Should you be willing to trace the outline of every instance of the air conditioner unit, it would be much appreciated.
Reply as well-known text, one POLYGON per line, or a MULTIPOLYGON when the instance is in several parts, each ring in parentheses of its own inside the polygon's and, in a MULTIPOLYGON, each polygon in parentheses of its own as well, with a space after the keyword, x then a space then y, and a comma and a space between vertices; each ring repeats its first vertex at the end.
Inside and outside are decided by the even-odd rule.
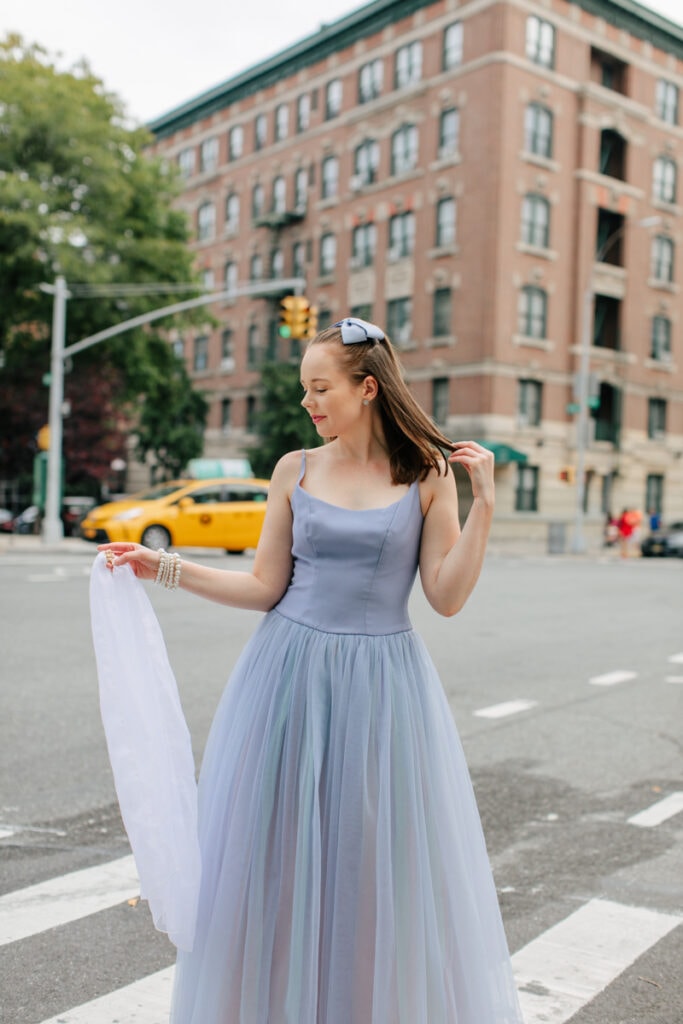
POLYGON ((366 183, 365 176, 360 174, 356 174, 351 177, 349 182, 351 191, 356 192, 360 191, 366 183))

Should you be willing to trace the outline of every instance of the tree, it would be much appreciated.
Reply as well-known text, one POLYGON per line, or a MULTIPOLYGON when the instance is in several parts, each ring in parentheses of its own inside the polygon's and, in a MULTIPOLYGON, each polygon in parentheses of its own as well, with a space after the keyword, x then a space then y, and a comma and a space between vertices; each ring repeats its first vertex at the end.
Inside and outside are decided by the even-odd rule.
POLYGON ((262 366, 261 376, 262 384, 261 407, 257 420, 257 429, 261 442, 248 453, 256 476, 269 477, 279 458, 287 452, 302 447, 314 447, 321 442, 310 418, 300 405, 302 396, 298 363, 267 363, 262 366))
MULTIPOLYGON (((49 343, 52 301, 38 286, 62 273, 73 287, 67 315, 67 345, 168 301, 158 294, 144 294, 151 283, 186 284, 194 279, 185 215, 171 205, 178 191, 176 175, 164 163, 144 152, 152 138, 144 128, 126 126, 124 109, 84 64, 60 71, 39 46, 28 46, 16 35, 0 43, 0 359, 5 361, 0 374, 0 475, 30 471, 31 437, 47 417, 47 391, 40 382, 49 365, 49 343), (117 288, 118 294, 92 296, 89 291, 117 288)), ((148 329, 127 333, 76 356, 68 387, 72 411, 64 429, 68 480, 74 465, 98 478, 98 457, 83 449, 87 405, 97 390, 93 382, 109 381, 110 389, 102 409, 100 441, 109 436, 106 446, 117 448, 121 422, 114 409, 140 410, 149 417, 149 404, 159 392, 159 376, 172 365, 173 384, 166 392, 167 404, 158 413, 163 460, 178 461, 187 441, 177 427, 190 410, 195 432, 207 407, 191 395, 191 382, 158 334, 148 329)), ((156 448, 142 417, 140 425, 146 451, 156 448)), ((194 321, 207 320, 207 312, 194 314, 194 321)))

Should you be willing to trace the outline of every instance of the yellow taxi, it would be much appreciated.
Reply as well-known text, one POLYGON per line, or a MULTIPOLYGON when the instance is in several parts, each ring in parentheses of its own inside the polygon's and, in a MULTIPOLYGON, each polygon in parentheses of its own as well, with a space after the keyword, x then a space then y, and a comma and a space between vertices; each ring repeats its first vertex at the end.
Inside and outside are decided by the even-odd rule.
POLYGON ((153 549, 175 547, 220 547, 231 553, 238 553, 257 545, 264 520, 268 490, 268 480, 236 478, 179 480, 163 483, 122 500, 101 505, 91 510, 82 522, 80 530, 82 537, 93 542, 124 541, 137 542, 153 549))

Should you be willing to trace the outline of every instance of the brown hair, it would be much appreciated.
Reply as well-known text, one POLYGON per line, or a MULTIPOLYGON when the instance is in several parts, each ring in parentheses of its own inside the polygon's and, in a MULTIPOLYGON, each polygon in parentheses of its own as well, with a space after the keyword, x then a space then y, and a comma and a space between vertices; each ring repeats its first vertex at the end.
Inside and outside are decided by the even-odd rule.
POLYGON ((339 350, 340 361, 352 380, 359 384, 368 376, 374 377, 378 385, 377 399, 385 439, 389 453, 392 483, 401 484, 424 479, 433 467, 440 473, 443 467, 442 451, 454 451, 454 445, 434 424, 412 396, 403 378, 402 370, 394 349, 388 337, 381 341, 375 340, 346 345, 342 342, 340 328, 330 327, 320 332, 309 342, 309 346, 324 343, 335 343, 339 350))

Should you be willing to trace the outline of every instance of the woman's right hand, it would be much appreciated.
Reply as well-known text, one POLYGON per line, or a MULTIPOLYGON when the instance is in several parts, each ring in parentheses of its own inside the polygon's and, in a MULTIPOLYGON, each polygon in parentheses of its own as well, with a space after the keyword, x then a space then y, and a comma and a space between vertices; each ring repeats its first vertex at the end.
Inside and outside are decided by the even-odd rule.
POLYGON ((160 553, 136 543, 114 542, 98 545, 98 551, 103 551, 107 557, 107 566, 111 571, 118 566, 129 564, 137 578, 145 580, 155 580, 157 575, 160 561, 160 553))

